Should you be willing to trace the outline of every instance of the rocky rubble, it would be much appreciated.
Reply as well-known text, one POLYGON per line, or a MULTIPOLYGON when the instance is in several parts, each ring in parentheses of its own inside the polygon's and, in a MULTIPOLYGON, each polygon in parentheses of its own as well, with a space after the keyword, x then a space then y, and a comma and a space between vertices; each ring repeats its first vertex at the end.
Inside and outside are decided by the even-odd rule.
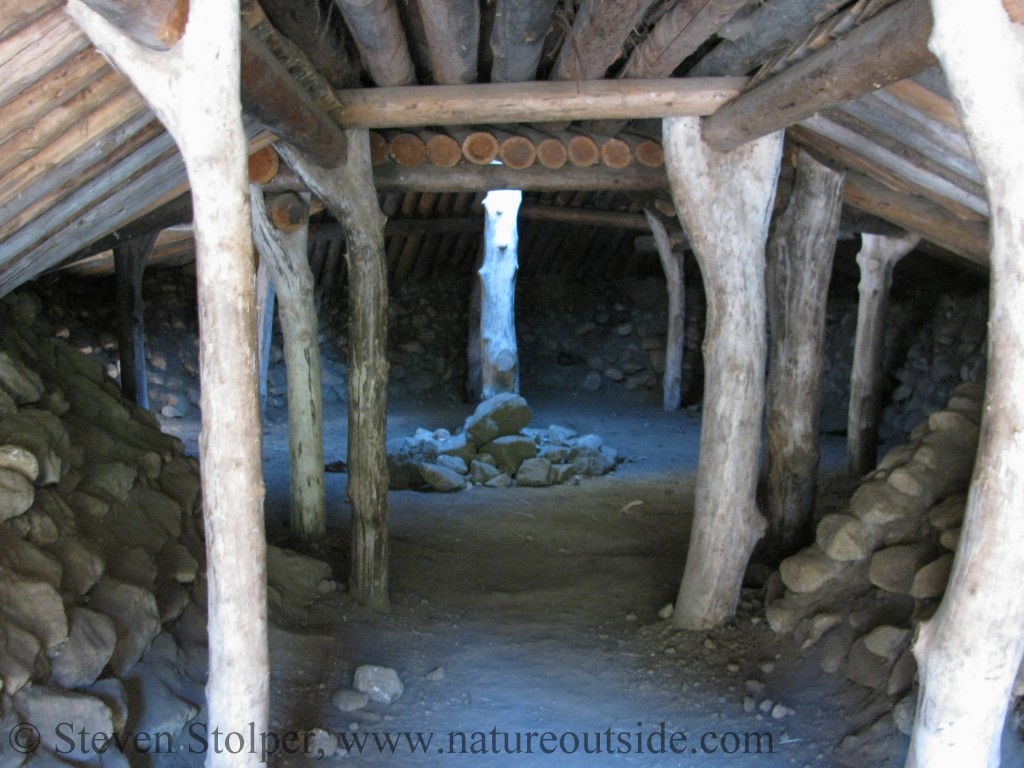
POLYGON ((464 490, 472 486, 501 487, 545 487, 584 477, 599 476, 611 471, 620 460, 616 450, 604 444, 600 437, 592 434, 580 436, 567 427, 552 425, 546 430, 528 428, 532 414, 525 399, 518 395, 504 392, 481 403, 458 431, 419 429, 413 436, 388 440, 387 446, 390 487, 397 490, 422 488, 445 492, 464 490))
POLYGON ((978 442, 983 385, 969 382, 958 386, 945 408, 932 414, 913 431, 910 443, 891 450, 857 488, 845 513, 825 515, 818 524, 816 543, 782 562, 775 591, 779 596, 766 607, 767 620, 777 633, 792 633, 804 649, 816 648, 823 671, 842 674, 890 701, 894 718, 890 725, 906 732, 913 718, 916 664, 910 649, 914 626, 933 615, 944 593, 957 544, 978 442))

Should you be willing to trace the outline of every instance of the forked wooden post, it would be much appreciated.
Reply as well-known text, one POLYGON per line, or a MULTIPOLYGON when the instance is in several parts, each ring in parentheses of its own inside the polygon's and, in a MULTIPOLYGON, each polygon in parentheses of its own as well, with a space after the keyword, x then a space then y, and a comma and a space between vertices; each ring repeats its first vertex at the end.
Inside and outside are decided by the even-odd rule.
POLYGON ((851 477, 861 477, 875 468, 877 458, 881 399, 881 384, 886 318, 893 271, 896 264, 918 244, 920 237, 912 233, 899 238, 864 233, 857 259, 860 268, 859 303, 852 369, 847 435, 847 469, 851 477))
POLYGON ((705 629, 717 626, 734 616, 749 555, 767 527, 755 501, 764 401, 764 380, 766 353, 765 244, 781 159, 782 132, 773 133, 725 153, 714 152, 702 139, 698 118, 668 118, 663 121, 665 162, 676 208, 701 267, 707 295, 707 327, 704 345, 705 383, 704 413, 695 496, 695 511, 685 568, 672 622, 681 629, 705 629))
POLYGON ((389 611, 388 472, 386 458, 386 391, 388 367, 386 345, 388 294, 386 254, 384 248, 384 216, 379 207, 373 184, 368 130, 352 129, 346 131, 349 149, 347 162, 332 170, 316 165, 311 159, 286 144, 278 147, 281 155, 342 224, 346 233, 349 298, 349 363, 348 496, 352 506, 352 560, 349 590, 356 599, 376 610, 389 611))
POLYGON ((668 297, 668 315, 665 366, 663 378, 663 409, 670 412, 680 409, 682 401, 682 377, 685 346, 685 285, 683 253, 674 251, 665 225, 660 215, 652 207, 646 207, 645 214, 655 241, 662 267, 665 274, 668 297))
POLYGON ((282 333, 287 376, 289 453, 291 458, 291 531, 302 541, 322 540, 326 533, 326 525, 321 368, 318 340, 318 324, 314 302, 314 281, 307 254, 309 198, 288 193, 278 196, 268 205, 260 186, 251 186, 252 216, 254 241, 272 276, 282 333), (300 210, 302 224, 288 232, 273 223, 273 209, 300 210))
POLYGON ((1024 40, 1020 26, 1011 22, 999 0, 981 0, 968 4, 953 0, 933 0, 934 24, 931 46, 940 60, 974 155, 983 175, 992 213, 990 224, 992 238, 987 381, 979 444, 960 542, 946 592, 936 615, 921 626, 913 647, 921 680, 907 768, 989 768, 1000 764, 1000 739, 1012 686, 1024 654, 1024 593, 1019 582, 1024 570, 1024 412, 1024 156, 1019 151, 1020 126, 1024 123, 1024 40))
POLYGON ((785 210, 775 219, 767 247, 766 278, 770 343, 766 392, 764 489, 768 520, 767 553, 776 562, 810 543, 820 455, 819 432, 824 365, 825 311, 841 211, 844 174, 825 166, 801 150, 798 156, 795 184, 785 210))
POLYGON ((156 240, 158 232, 136 238, 113 248, 118 307, 118 346, 120 362, 121 388, 124 395, 144 408, 149 408, 148 381, 145 347, 144 320, 144 307, 142 283, 147 258, 156 240))
MULTIPOLYGON (((240 20, 238 0, 192 0, 185 36, 169 51, 159 53, 142 47, 79 0, 70 0, 66 9, 100 49, 134 84, 176 140, 187 167, 193 198, 199 314, 202 403, 201 471, 207 557, 208 598, 209 676, 206 688, 210 729, 242 733, 244 754, 260 754, 259 734, 268 729, 269 685, 261 435, 256 380, 257 367, 254 275, 248 203, 247 144, 242 122, 239 90, 240 20), (257 743, 248 743, 248 733, 255 733, 257 743)), ((238 766, 239 755, 209 750, 206 766, 238 766)))

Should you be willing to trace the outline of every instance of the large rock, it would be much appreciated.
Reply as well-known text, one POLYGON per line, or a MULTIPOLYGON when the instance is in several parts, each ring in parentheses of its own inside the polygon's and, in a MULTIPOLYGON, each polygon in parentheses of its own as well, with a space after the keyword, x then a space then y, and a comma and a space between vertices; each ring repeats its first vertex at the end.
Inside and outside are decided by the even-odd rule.
POLYGON ((92 541, 65 536, 56 542, 47 549, 60 560, 62 570, 61 591, 72 599, 77 599, 86 594, 99 580, 105 574, 105 562, 92 541))
POLYGON ((515 478, 517 486, 528 487, 545 487, 551 485, 551 463, 548 459, 536 457, 523 460, 518 469, 515 478))
POLYGON ((529 424, 532 414, 525 399, 513 393, 501 393, 482 402, 464 424, 464 431, 472 443, 479 447, 501 436, 514 435, 529 424))
POLYGON ((77 606, 68 610, 69 630, 68 638, 50 657, 50 681, 66 688, 78 688, 90 685, 97 680, 113 654, 117 639, 117 633, 113 620, 104 614, 77 606))
POLYGON ((7 351, 0 351, 0 390, 4 391, 17 405, 36 403, 42 395, 44 390, 43 384, 38 374, 24 365, 21 361, 13 357, 7 351))
POLYGON ((2 621, 0 625, 0 681, 5 695, 13 695, 30 681, 34 676, 38 677, 45 673, 45 658, 42 654, 42 646, 38 637, 27 630, 9 621, 2 621))
POLYGON ((432 490, 440 492, 452 492, 464 490, 467 486, 467 480, 463 475, 453 469, 442 465, 425 462, 421 462, 417 467, 421 480, 429 486, 432 490))
POLYGON ((35 482, 39 475, 39 465, 38 460, 32 452, 21 446, 8 444, 0 446, 0 469, 8 469, 15 470, 21 473, 31 482, 35 482))
POLYGON ((26 686, 14 696, 14 707, 24 722, 31 724, 39 734, 42 746, 73 761, 97 763, 98 755, 93 751, 91 740, 86 740, 87 752, 81 749, 82 744, 77 735, 82 729, 91 734, 114 734, 112 713, 106 704, 94 696, 51 689, 41 686, 26 686))
POLYGON ((62 567, 60 561, 51 554, 18 536, 6 528, 0 528, 0 562, 5 567, 18 573, 22 576, 46 582, 56 589, 60 589, 62 577, 62 567))
POLYGON ((54 587, 48 583, 23 577, 10 571, 0 570, 0 620, 17 625, 37 636, 47 654, 53 651, 67 638, 68 626, 63 601, 54 587))
POLYGON ((90 592, 89 606, 113 619, 117 634, 116 646, 109 663, 112 673, 122 677, 142 656, 160 629, 160 619, 155 597, 145 589, 104 576, 90 592))
POLYGON ((816 591, 834 578, 837 571, 836 562, 817 549, 811 547, 783 560, 780 566, 780 572, 783 583, 791 590, 799 594, 816 591))
POLYGON ((936 552, 935 547, 927 543, 918 543, 885 548, 875 553, 871 558, 869 570, 869 580, 876 586, 892 593, 910 595, 917 572, 933 558, 936 552))
POLYGON ((922 567, 915 575, 910 590, 911 596, 918 599, 928 599, 940 597, 946 590, 954 559, 954 554, 944 554, 935 560, 922 567))
POLYGON ((875 527, 867 525, 857 518, 850 515, 840 514, 828 514, 823 517, 817 527, 816 542, 825 554, 836 561, 856 561, 863 560, 871 554, 879 542, 880 537, 875 527))
POLYGON ((375 665, 361 665, 355 670, 353 688, 368 695, 375 702, 390 704, 404 693, 404 687, 396 671, 391 668, 375 665))
POLYGON ((533 439, 527 436, 510 434, 498 437, 480 447, 481 453, 489 453, 494 459, 495 466, 502 472, 513 475, 517 472, 521 463, 526 459, 536 456, 538 448, 533 439))
POLYGON ((334 590, 336 586, 330 566, 323 561, 292 551, 273 546, 267 546, 267 574, 268 584, 278 592, 286 604, 294 606, 309 605, 322 595, 334 590))
POLYGON ((25 513, 33 504, 35 497, 35 490, 31 481, 20 471, 0 466, 0 522, 17 517, 25 513))
POLYGON ((865 523, 871 525, 886 525, 918 515, 928 507, 928 500, 905 495, 882 479, 863 483, 853 495, 850 505, 852 514, 865 523))

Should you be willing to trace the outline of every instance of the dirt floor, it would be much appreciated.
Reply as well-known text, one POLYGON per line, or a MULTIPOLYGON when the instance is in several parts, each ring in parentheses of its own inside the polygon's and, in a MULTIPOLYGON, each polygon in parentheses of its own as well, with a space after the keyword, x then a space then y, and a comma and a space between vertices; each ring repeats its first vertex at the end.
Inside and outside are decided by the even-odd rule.
MULTIPOLYGON (((600 435, 626 459, 610 476, 552 488, 475 489, 455 494, 391 492, 392 613, 383 616, 364 609, 342 590, 322 598, 309 608, 275 612, 272 618, 272 728, 283 733, 317 727, 339 735, 342 746, 324 761, 366 765, 631 766, 902 766, 908 744, 866 689, 820 671, 813 650, 802 657, 790 639, 777 637, 765 623, 761 590, 745 589, 738 618, 728 626, 709 632, 676 632, 657 614, 675 599, 686 553, 699 441, 699 413, 664 414, 657 404, 593 394, 526 393, 536 428, 556 423, 600 435), (355 666, 374 663, 396 669, 406 689, 396 701, 344 714, 331 705, 332 692, 351 687, 355 666), (881 719, 870 740, 843 740, 881 719)), ((289 547, 287 428, 282 415, 270 417, 265 437, 269 541, 289 547)), ((312 554, 328 561, 341 584, 347 579, 349 547, 345 473, 327 474, 330 538, 312 554)), ((410 435, 417 427, 456 429, 472 409, 464 404, 407 402, 390 405, 389 436, 410 435)), ((825 438, 822 508, 843 505, 849 486, 828 474, 841 464, 842 444, 838 438, 825 438)), ((345 457, 345 417, 342 405, 326 415, 326 461, 345 457)), ((168 425, 194 447, 195 432, 181 422, 168 425)), ((305 765, 307 758, 278 755, 271 764, 305 765)))

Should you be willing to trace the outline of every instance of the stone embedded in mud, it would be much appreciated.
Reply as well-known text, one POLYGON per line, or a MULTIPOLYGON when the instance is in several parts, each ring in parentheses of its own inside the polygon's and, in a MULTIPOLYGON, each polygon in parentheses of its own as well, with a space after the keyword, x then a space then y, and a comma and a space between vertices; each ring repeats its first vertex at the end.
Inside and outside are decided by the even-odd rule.
POLYGON ((370 699, 376 702, 389 704, 401 696, 404 691, 404 687, 397 673, 394 669, 377 665, 361 665, 355 670, 353 688, 368 695, 370 699))
POLYGON ((35 490, 31 482, 22 472, 0 466, 0 522, 17 517, 23 514, 32 506, 35 496, 35 490))
POLYGON ((128 672, 141 657, 160 630, 160 618, 154 595, 145 589, 104 576, 90 592, 89 606, 105 614, 114 620, 117 633, 117 643, 109 664, 111 671, 116 675, 121 676, 128 672))
POLYGON ((816 548, 808 548, 782 561, 780 568, 781 578, 786 587, 797 593, 806 593, 814 591, 833 579, 836 574, 836 562, 816 548))
POLYGON ((872 556, 868 575, 871 583, 887 591, 899 594, 910 595, 917 572, 934 557, 935 547, 927 542, 890 547, 879 551, 872 556))
POLYGON ((68 610, 69 632, 67 640, 50 656, 50 681, 66 688, 78 688, 90 685, 96 681, 113 654, 117 639, 114 621, 104 614, 88 609, 75 606, 68 610))
POLYGON ((946 590, 955 555, 947 553, 924 566, 915 574, 910 591, 911 596, 918 599, 929 599, 941 596, 946 590))
POLYGON ((505 435, 514 435, 529 424, 532 414, 525 399, 513 393, 501 393, 481 402, 472 416, 467 419, 463 429, 470 441, 479 446, 505 435))
POLYGON ((30 482, 34 482, 39 476, 39 465, 38 460, 32 452, 21 446, 8 444, 0 446, 0 468, 5 469, 16 470, 25 476, 30 482))
POLYGON ((823 517, 817 526, 816 542, 825 554, 837 561, 854 561, 863 560, 871 554, 879 542, 880 536, 877 530, 851 515, 837 514, 828 514, 823 517))
POLYGON ((350 712, 359 710, 365 707, 368 703, 370 699, 368 693, 360 691, 344 689, 336 690, 332 695, 332 703, 340 712, 350 712))
POLYGON ((13 357, 7 351, 0 351, 0 390, 4 391, 18 406, 37 402, 43 394, 44 388, 39 375, 34 371, 28 368, 19 360, 13 357))
POLYGON ((73 723, 75 733, 113 734, 113 719, 109 707, 98 698, 89 695, 49 689, 43 686, 27 686, 14 695, 14 708, 23 721, 32 725, 41 739, 41 745, 51 752, 59 752, 72 761, 95 762, 96 754, 89 746, 89 741, 82 743, 72 739, 70 746, 67 739, 59 734, 67 733, 65 723, 73 723))

